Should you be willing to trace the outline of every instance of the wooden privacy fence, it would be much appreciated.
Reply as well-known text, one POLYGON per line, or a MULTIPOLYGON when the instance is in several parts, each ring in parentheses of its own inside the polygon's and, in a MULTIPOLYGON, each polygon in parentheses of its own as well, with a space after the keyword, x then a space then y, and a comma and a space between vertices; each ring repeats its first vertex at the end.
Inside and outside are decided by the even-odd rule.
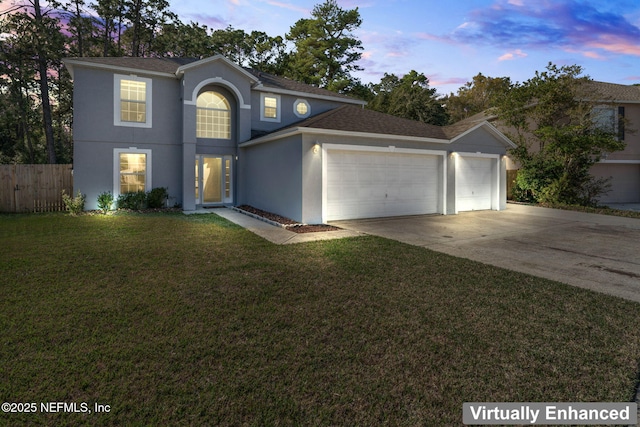
POLYGON ((67 194, 72 195, 73 191, 72 164, 17 164, 15 165, 0 165, 0 212, 39 212, 62 211, 66 209, 62 199, 62 190, 66 190, 67 194))

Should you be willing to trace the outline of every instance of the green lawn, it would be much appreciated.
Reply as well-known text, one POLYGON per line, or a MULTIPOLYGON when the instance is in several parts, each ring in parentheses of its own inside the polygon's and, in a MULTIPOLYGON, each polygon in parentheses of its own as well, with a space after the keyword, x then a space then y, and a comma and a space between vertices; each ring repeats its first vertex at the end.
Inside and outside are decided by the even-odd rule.
POLYGON ((0 425, 225 425, 229 426, 420 425, 461 425, 463 402, 592 401, 629 401, 633 397, 640 355, 639 304, 375 237, 366 237, 284 246, 276 246, 214 215, 146 214, 71 217, 63 214, 0 215, 0 402, 36 402, 68 402, 110 405, 109 413, 0 414, 0 425))

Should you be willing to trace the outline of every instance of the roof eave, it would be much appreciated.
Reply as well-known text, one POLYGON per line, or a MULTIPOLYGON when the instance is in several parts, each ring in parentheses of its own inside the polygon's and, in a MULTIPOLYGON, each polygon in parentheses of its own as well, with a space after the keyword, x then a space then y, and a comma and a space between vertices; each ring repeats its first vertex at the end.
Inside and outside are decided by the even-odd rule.
POLYGON ((423 137, 362 132, 327 129, 303 127, 296 127, 282 130, 239 144, 240 147, 248 147, 277 140, 286 137, 300 134, 338 136, 382 139, 383 140, 422 142, 444 144, 451 144, 451 140, 423 137))
POLYGON ((138 68, 117 66, 108 64, 103 64, 78 60, 71 58, 64 58, 63 60, 73 79, 74 75, 74 67, 77 66, 85 68, 100 69, 100 70, 115 71, 123 73, 136 75, 141 74, 176 79, 176 74, 157 71, 146 70, 138 68))
POLYGON ((334 96, 326 95, 315 94, 308 92, 277 88, 265 85, 261 83, 253 87, 252 89, 261 92, 273 93, 277 94, 297 96, 304 96, 304 97, 322 100, 333 101, 344 103, 359 105, 364 106, 368 102, 352 98, 346 98, 334 96))

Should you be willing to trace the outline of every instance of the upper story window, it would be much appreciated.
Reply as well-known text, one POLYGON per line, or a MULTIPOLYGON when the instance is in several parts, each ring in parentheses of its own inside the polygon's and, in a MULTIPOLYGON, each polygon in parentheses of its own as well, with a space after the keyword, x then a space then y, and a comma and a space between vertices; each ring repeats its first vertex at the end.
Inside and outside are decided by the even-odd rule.
POLYGON ((280 96, 272 94, 261 94, 261 121, 281 122, 280 105, 280 96))
POLYGON ((119 126, 142 127, 152 127, 152 103, 151 94, 152 83, 151 79, 134 76, 115 75, 114 80, 114 125, 119 126))
POLYGON ((624 121, 625 111, 624 107, 600 106, 592 108, 592 119, 595 127, 600 130, 610 133, 617 133, 618 139, 620 140, 624 140, 625 130, 624 121))
POLYGON ((303 99, 299 99, 294 102, 294 111, 293 111, 296 116, 300 118, 306 118, 310 116, 311 110, 309 103, 305 100, 303 99))
POLYGON ((208 91, 200 94, 197 99, 196 104, 197 109, 196 118, 196 136, 199 138, 231 139, 231 110, 230 105, 226 98, 217 92, 212 91, 208 91))

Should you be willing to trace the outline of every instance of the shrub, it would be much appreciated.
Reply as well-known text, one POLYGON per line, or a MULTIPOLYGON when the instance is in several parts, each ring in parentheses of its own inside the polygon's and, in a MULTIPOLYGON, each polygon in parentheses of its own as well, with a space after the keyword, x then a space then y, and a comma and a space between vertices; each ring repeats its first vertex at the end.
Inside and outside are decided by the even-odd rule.
POLYGON ((118 209, 123 209, 140 210, 146 208, 146 192, 142 191, 135 192, 125 193, 119 195, 116 203, 118 209))
POLYGON ((84 210, 84 207, 86 196, 79 191, 78 191, 76 197, 72 197, 66 193, 65 189, 62 192, 62 198, 67 210, 69 211, 71 215, 76 215, 80 213, 84 210))
POLYGON ((113 194, 109 191, 107 191, 102 193, 98 196, 97 201, 98 207, 102 212, 104 214, 111 210, 114 199, 114 198, 113 194))
POLYGON ((149 208, 155 208, 153 209, 162 208, 166 206, 166 201, 168 198, 168 192, 166 188, 162 187, 158 187, 153 189, 147 193, 147 204, 149 208))
POLYGON ((119 194, 116 204, 118 209, 122 209, 141 210, 147 208, 156 209, 165 207, 168 196, 168 192, 166 188, 162 187, 157 187, 146 193, 142 191, 119 194))

